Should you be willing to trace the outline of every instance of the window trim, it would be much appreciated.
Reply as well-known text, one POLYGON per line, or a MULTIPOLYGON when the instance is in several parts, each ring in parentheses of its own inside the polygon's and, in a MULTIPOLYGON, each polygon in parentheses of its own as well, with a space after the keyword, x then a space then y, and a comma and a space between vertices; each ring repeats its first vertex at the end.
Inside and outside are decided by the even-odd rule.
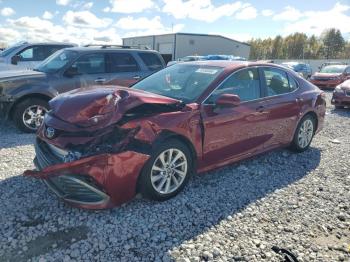
POLYGON ((300 89, 300 85, 298 81, 297 81, 295 77, 291 75, 291 73, 282 69, 278 67, 268 66, 262 66, 258 69, 261 70, 261 74, 262 78, 261 80, 263 83, 264 94, 264 98, 268 98, 275 97, 284 96, 284 95, 293 93, 300 89), (267 88, 265 76, 263 73, 263 70, 267 68, 277 69, 282 71, 286 73, 288 81, 289 88, 290 86, 290 82, 289 78, 292 77, 293 79, 297 84, 297 88, 294 90, 286 93, 274 95, 271 96, 267 95, 267 88))
POLYGON ((216 88, 211 91, 209 95, 205 98, 201 104, 204 105, 215 105, 215 103, 206 103, 206 102, 211 95, 227 81, 228 81, 228 79, 236 73, 237 73, 243 70, 252 69, 256 69, 258 73, 259 80, 260 98, 244 101, 241 102, 240 105, 243 104, 248 103, 253 101, 257 101, 263 99, 264 97, 265 99, 264 94, 262 87, 262 82, 260 74, 261 74, 260 70, 258 69, 261 67, 257 66, 246 66, 248 67, 241 68, 237 70, 236 70, 227 76, 216 88))

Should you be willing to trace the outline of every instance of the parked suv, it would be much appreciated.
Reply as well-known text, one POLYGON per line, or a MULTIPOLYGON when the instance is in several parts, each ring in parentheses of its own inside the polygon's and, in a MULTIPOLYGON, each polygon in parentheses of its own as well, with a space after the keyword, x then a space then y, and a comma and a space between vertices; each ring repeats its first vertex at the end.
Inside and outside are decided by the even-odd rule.
POLYGON ((57 51, 64 48, 73 47, 77 45, 69 43, 36 43, 20 42, 16 44, 7 48, 0 53, 0 70, 14 69, 13 64, 22 68, 31 69, 38 65, 38 64, 57 51))
POLYGON ((134 49, 123 46, 96 46, 92 47, 77 47, 64 49, 57 52, 44 61, 33 70, 5 71, 0 73, 0 116, 7 118, 12 118, 20 130, 27 132, 35 132, 41 124, 45 113, 49 110, 48 101, 59 94, 73 89, 95 85, 110 85, 129 86, 141 79, 165 67, 165 63, 160 54, 156 51, 134 49))

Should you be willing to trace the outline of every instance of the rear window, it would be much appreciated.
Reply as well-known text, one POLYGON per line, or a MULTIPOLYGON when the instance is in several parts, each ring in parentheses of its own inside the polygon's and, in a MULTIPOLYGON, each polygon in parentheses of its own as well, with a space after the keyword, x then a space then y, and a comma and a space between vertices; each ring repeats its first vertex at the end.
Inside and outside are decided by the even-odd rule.
POLYGON ((113 53, 109 54, 110 58, 109 67, 110 72, 112 73, 131 72, 135 72, 140 70, 136 61, 132 55, 128 53, 123 53, 119 52, 121 53, 113 53))
POLYGON ((162 69, 163 67, 163 65, 157 54, 151 53, 139 53, 139 55, 144 63, 147 67, 148 69, 152 71, 156 71, 162 69))

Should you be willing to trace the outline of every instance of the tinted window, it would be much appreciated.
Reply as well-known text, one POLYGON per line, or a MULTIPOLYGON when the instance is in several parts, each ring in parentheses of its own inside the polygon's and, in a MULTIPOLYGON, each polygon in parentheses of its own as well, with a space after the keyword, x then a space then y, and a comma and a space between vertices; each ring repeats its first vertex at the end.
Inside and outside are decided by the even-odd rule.
POLYGON ((69 46, 47 46, 46 49, 46 55, 47 57, 51 55, 57 51, 63 49, 63 48, 67 48, 69 46))
POLYGON ((109 53, 110 59, 110 67, 109 71, 113 73, 128 72, 132 72, 139 71, 139 69, 138 65, 136 61, 132 55, 128 53, 111 53, 110 55, 109 53))
POLYGON ((162 63, 158 56, 158 55, 151 53, 139 53, 139 57, 140 56, 142 60, 148 68, 149 70, 153 71, 162 69, 163 67, 162 63))
POLYGON ((289 85, 287 74, 283 71, 279 69, 273 68, 269 68, 267 69, 263 69, 265 79, 266 83, 267 91, 268 96, 270 96, 282 94, 287 93, 291 91, 289 85))
POLYGON ((105 67, 105 56, 102 52, 98 54, 90 54, 84 55, 77 60, 72 66, 77 68, 78 73, 83 74, 91 74, 104 73, 106 72, 105 67))
POLYGON ((350 74, 350 67, 348 67, 345 72, 348 74, 350 74))
POLYGON ((251 68, 247 69, 244 69, 237 72, 232 75, 218 88, 213 92, 206 102, 211 104, 215 102, 218 97, 223 94, 234 94, 239 96, 242 101, 247 101, 256 99, 260 98, 260 88, 258 70, 255 68, 251 68))
POLYGON ((46 54, 46 50, 45 46, 32 46, 23 50, 16 55, 19 55, 21 57, 20 61, 40 61, 44 60, 47 56, 46 54))

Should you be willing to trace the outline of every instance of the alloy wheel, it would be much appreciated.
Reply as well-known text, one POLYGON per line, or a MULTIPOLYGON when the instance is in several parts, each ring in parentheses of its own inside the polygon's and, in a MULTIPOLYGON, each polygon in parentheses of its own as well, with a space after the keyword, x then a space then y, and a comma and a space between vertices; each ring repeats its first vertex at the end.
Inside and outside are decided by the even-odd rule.
POLYGON ((298 145, 302 148, 303 148, 307 147, 310 143, 312 139, 314 132, 314 125, 311 119, 306 119, 301 125, 299 129, 298 136, 298 145))
POLYGON ((188 161, 184 153, 178 149, 172 148, 161 152, 154 162, 151 171, 151 182, 154 189, 160 194, 169 194, 177 190, 181 186, 185 179, 187 174, 188 165, 188 161))
POLYGON ((32 105, 25 109, 25 110, 23 113, 23 122, 26 127, 32 130, 37 130, 41 125, 43 121, 44 117, 44 116, 47 112, 47 109, 44 107, 40 105, 32 105))

